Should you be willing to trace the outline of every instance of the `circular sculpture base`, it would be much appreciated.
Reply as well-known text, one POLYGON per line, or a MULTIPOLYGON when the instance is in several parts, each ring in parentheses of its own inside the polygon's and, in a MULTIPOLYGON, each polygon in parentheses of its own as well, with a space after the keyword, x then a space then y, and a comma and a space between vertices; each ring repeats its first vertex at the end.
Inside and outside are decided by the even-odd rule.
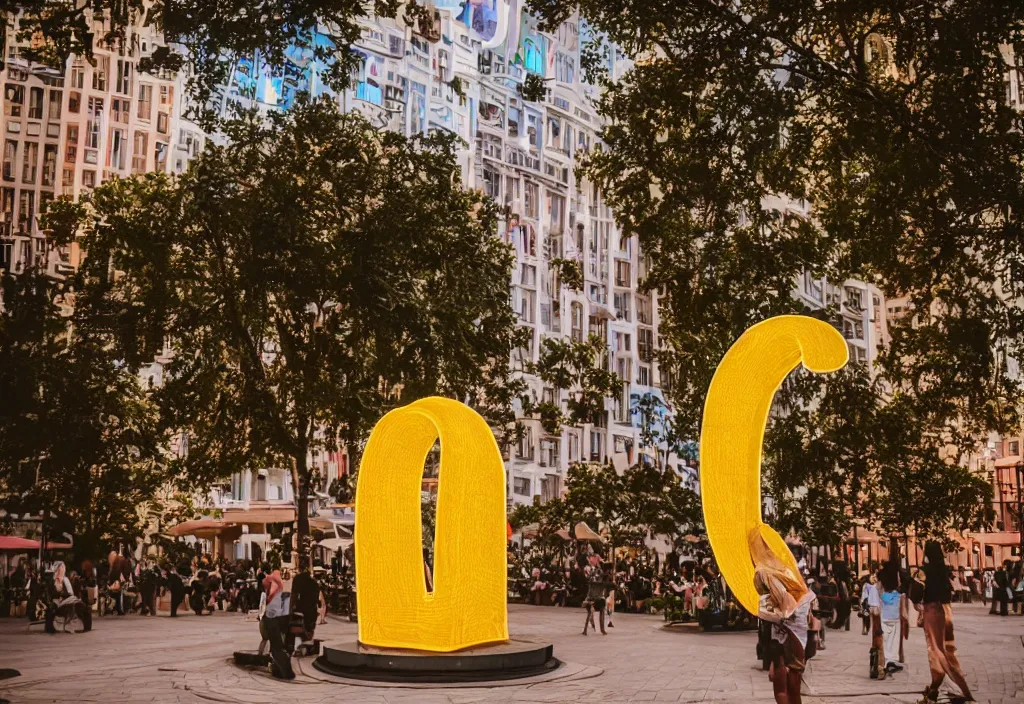
POLYGON ((495 681, 532 677, 550 672, 561 664, 553 655, 553 645, 524 641, 511 641, 507 643, 480 646, 451 653, 443 653, 370 647, 353 642, 323 647, 323 654, 313 662, 314 667, 326 674, 353 679, 395 683, 449 683, 495 681))

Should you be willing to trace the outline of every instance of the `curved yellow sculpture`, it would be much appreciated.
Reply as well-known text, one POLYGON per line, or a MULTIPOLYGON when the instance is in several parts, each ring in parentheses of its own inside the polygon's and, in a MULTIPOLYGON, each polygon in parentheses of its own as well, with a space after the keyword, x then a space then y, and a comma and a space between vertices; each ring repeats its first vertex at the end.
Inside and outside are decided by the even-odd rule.
POLYGON ((505 476, 502 458, 490 428, 481 416, 460 402, 433 396, 387 413, 373 429, 362 459, 357 483, 355 548, 359 642, 386 648, 405 648, 445 652, 508 639, 506 595, 507 590, 505 476), (433 593, 425 587, 421 524, 421 486, 425 457, 440 438, 441 468, 436 514, 433 593))
POLYGON ((779 316, 762 322, 748 329, 731 347, 717 368, 706 398, 700 443, 702 503, 706 529, 718 566, 739 603, 751 613, 758 612, 758 595, 753 586, 754 568, 747 539, 752 529, 758 528, 771 550, 798 576, 799 571, 792 554, 779 534, 761 521, 760 470, 764 432, 773 397, 786 376, 800 363, 815 373, 832 372, 844 366, 848 359, 848 350, 842 335, 829 324, 805 316, 779 316))

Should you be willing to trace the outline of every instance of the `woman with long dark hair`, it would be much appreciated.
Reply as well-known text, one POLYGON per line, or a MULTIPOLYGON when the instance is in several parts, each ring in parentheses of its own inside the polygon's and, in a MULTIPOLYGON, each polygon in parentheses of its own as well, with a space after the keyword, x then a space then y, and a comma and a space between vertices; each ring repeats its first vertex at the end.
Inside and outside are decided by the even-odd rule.
POLYGON ((967 700, 974 700, 957 659, 951 607, 951 587, 949 570, 945 563, 941 545, 935 541, 927 541, 924 552, 926 562, 923 567, 924 587, 915 596, 915 606, 922 614, 931 678, 931 683, 924 693, 927 699, 934 702, 937 698, 939 687, 947 675, 955 683, 967 700))

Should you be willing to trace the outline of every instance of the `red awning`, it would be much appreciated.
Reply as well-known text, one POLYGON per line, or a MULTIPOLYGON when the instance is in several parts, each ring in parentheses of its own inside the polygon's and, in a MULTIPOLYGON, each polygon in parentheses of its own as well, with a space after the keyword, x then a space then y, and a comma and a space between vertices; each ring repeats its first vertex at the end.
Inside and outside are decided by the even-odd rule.
MULTIPOLYGON (((39 550, 40 546, 40 541, 13 536, 0 536, 0 550, 12 551, 31 550, 39 550)), ((73 546, 68 543, 62 543, 46 542, 46 550, 64 550, 69 549, 73 546)))
POLYGON ((1024 461, 1020 455, 1013 455, 995 460, 994 465, 997 468, 1010 468, 1016 466, 1024 461))

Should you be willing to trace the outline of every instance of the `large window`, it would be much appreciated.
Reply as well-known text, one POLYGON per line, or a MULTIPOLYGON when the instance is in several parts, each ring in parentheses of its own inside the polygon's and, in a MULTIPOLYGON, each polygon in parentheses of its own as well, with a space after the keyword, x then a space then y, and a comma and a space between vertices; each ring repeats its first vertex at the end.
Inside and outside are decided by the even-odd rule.
POLYGON ((55 186, 57 157, 58 146, 55 144, 45 144, 44 149, 42 185, 50 187, 55 186))
POLYGON ((17 149, 18 145, 17 141, 7 139, 5 143, 3 159, 3 167, 2 172, 3 180, 8 181, 15 181, 14 171, 17 149))
POLYGON ((28 119, 42 120, 43 115, 44 93, 44 89, 40 87, 31 87, 29 94, 29 98, 28 119))
POLYGON ((98 149, 100 138, 100 131, 102 127, 103 100, 98 98, 90 97, 88 105, 88 115, 86 135, 86 148, 94 149, 98 149))
POLYGON ((23 162, 22 181, 25 183, 35 183, 36 177, 39 153, 39 144, 34 142, 27 142, 25 146, 23 162))
POLYGON ((137 115, 138 119, 147 122, 151 121, 153 91, 152 85, 140 83, 139 88, 137 115))

